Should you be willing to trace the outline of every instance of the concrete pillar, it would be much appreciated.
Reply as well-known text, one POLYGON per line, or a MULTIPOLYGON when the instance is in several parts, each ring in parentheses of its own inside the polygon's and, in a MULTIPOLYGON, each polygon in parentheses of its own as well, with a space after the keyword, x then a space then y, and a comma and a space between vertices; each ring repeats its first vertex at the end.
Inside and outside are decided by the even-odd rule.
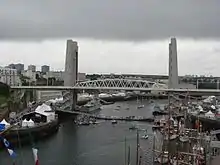
MULTIPOLYGON (((67 40, 66 54, 65 69, 64 82, 64 86, 75 86, 77 82, 78 78, 78 47, 77 42, 71 40, 67 40)), ((77 98, 77 92, 76 90, 72 90, 71 92, 70 90, 71 96, 70 101, 71 99, 72 110, 75 110, 76 106, 77 98)))
POLYGON ((177 51, 177 47, 176 40, 175 38, 171 38, 171 43, 169 45, 169 79, 168 88, 179 88, 178 72, 178 68, 177 51))

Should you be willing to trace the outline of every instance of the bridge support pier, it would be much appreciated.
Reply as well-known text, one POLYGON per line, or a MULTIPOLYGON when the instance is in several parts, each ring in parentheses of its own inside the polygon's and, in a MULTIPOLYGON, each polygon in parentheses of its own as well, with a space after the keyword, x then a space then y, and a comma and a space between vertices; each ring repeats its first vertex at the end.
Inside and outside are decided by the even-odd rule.
POLYGON ((71 110, 74 111, 76 110, 77 100, 77 91, 76 90, 72 90, 71 93, 71 103, 72 107, 71 110))

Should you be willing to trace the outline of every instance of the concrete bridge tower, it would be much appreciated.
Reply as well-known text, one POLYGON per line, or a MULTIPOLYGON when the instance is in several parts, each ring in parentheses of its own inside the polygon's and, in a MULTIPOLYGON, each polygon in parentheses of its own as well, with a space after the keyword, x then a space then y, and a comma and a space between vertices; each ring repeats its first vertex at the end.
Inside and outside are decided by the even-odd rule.
MULTIPOLYGON (((77 42, 71 40, 67 40, 66 55, 65 67, 64 82, 64 86, 75 86, 77 82, 78 78, 78 46, 77 42)), ((71 106, 71 110, 74 110, 76 106, 77 98, 77 92, 76 90, 72 90, 70 93, 71 95, 71 99, 70 99, 72 107, 71 106)))
POLYGON ((169 79, 168 88, 179 88, 178 70, 178 66, 177 53, 177 47, 176 38, 171 38, 171 42, 169 44, 169 79))

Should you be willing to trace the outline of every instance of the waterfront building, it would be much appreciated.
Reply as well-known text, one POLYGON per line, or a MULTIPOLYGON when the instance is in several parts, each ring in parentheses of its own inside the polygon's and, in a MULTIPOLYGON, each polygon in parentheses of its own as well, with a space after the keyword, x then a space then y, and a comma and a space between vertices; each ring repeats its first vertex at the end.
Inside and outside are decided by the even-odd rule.
POLYGON ((20 78, 16 69, 6 68, 0 67, 0 82, 4 83, 10 86, 17 86, 21 85, 21 83, 20 78))
POLYGON ((46 65, 42 65, 44 66, 41 66, 41 71, 44 75, 45 74, 50 71, 50 66, 46 65))
MULTIPOLYGON (((64 81, 65 76, 65 72, 61 71, 50 71, 46 73, 43 77, 47 79, 50 78, 55 78, 55 79, 60 81, 64 81)), ((78 73, 77 78, 78 78, 77 81, 85 81, 86 79, 86 73, 78 73)))
POLYGON ((54 90, 56 91, 49 90, 51 91, 39 90, 37 91, 36 92, 36 100, 39 101, 46 101, 52 99, 61 98, 62 96, 62 91, 58 91, 54 90))
POLYGON ((29 65, 28 68, 28 70, 31 70, 32 72, 36 72, 36 66, 34 65, 29 65))
POLYGON ((24 69, 24 64, 19 63, 17 64, 9 64, 6 68, 15 69, 18 71, 16 72, 20 74, 24 69))
POLYGON ((25 70, 27 71, 23 71, 21 74, 24 76, 29 78, 29 82, 35 82, 36 80, 36 74, 38 73, 31 71, 33 70, 25 70))

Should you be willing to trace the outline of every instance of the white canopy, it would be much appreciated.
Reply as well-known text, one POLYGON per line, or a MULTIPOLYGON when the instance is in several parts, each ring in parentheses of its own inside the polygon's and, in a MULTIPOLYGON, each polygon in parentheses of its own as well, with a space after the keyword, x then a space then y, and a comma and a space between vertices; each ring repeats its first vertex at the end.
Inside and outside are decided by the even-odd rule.
POLYGON ((0 123, 6 125, 6 126, 10 126, 10 122, 9 124, 4 118, 0 123))
POLYGON ((214 110, 217 108, 213 105, 211 105, 211 108, 214 110))
POLYGON ((29 121, 25 119, 22 121, 22 126, 24 127, 28 127, 26 126, 31 127, 35 125, 35 124, 33 120, 31 118, 29 121))
POLYGON ((31 118, 28 122, 28 126, 34 126, 35 124, 33 120, 31 118))
POLYGON ((52 111, 52 109, 49 105, 43 104, 39 106, 35 109, 35 112, 45 116, 48 116, 49 114, 50 113, 44 111, 52 111))
POLYGON ((209 103, 213 101, 213 99, 217 98, 214 96, 209 96, 209 97, 203 100, 203 102, 209 103))
POLYGON ((200 105, 199 104, 198 108, 201 113, 203 110, 202 106, 200 105))
POLYGON ((28 126, 28 122, 25 118, 22 122, 22 127, 24 127, 28 126))
POLYGON ((210 111, 209 110, 206 114, 205 112, 205 116, 208 117, 215 117, 215 114, 210 111))

